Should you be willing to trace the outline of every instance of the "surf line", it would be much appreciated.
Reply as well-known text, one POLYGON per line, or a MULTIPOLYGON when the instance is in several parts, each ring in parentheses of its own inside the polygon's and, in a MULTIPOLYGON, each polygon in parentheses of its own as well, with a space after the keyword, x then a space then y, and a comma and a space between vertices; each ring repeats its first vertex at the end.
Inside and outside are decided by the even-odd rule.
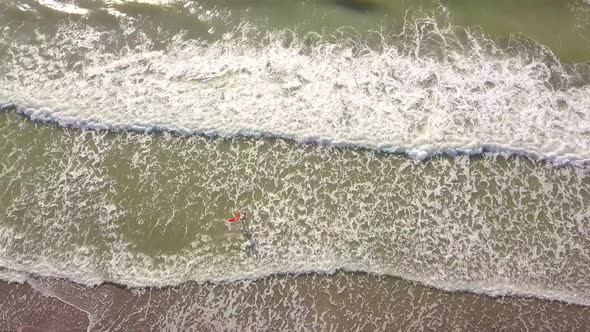
POLYGON ((16 109, 16 105, 15 104, 8 101, 0 100, 0 112, 4 111, 8 111, 14 109, 16 109))
POLYGON ((242 226, 242 233, 246 241, 244 244, 245 250, 247 255, 252 257, 257 258, 257 252, 256 243, 254 239, 251 231, 249 227, 245 213, 236 212, 233 217, 229 218, 224 221, 227 223, 233 223, 240 222, 242 226))

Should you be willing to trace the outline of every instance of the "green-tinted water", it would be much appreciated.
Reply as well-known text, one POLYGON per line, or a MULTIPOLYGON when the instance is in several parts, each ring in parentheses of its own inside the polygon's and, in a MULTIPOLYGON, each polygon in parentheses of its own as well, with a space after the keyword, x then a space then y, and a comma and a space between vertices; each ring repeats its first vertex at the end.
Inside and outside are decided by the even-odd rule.
MULTIPOLYGON (((325 322, 319 313, 339 302, 344 287, 357 295, 383 287, 404 288, 404 299, 426 291, 418 286, 376 278, 380 274, 402 277, 445 290, 524 295, 589 305, 590 225, 590 5, 583 1, 351 1, 155 1, 25 0, 0 3, 0 107, 7 101, 16 102, 18 110, 0 111, 0 265, 3 278, 11 280, 39 274, 51 279, 28 278, 30 285, 95 314, 104 303, 69 296, 81 286, 51 281, 58 276, 89 285, 107 281, 132 287, 183 285, 153 293, 155 300, 187 290, 208 297, 218 293, 237 294, 259 286, 261 294, 230 302, 230 311, 248 308, 255 318, 265 310, 289 311, 278 298, 288 291, 291 303, 304 303, 283 326, 330 327, 343 318, 341 310, 325 322), (267 277, 272 274, 331 273, 338 270, 370 272, 361 276, 345 273, 330 277, 267 277), (251 233, 244 234, 242 223, 223 223, 237 211, 245 212, 251 233), (327 302, 307 291, 316 287, 331 297, 327 302), (253 302, 270 303, 258 312, 251 307, 253 302), (257 282, 217 283, 261 277, 257 282), (311 302, 317 314, 302 311, 311 302)), ((150 326, 198 329, 204 321, 185 323, 182 315, 199 311, 183 298, 165 321, 150 326)), ((553 322, 563 307, 542 302, 514 300, 518 309, 539 305, 553 322)), ((428 292, 432 298, 409 309, 409 317, 430 305, 437 309, 448 294, 428 292)), ((387 329, 405 315, 387 318, 380 300, 367 301, 387 329)), ((462 328, 452 319, 441 325, 462 328)), ((345 327, 377 326, 346 322, 345 327)), ((118 293, 106 285, 98 291, 118 293)), ((538 328, 538 319, 523 325, 538 328)), ((503 306, 485 302, 499 312, 503 306)), ((576 320, 569 328, 585 326, 576 320)))

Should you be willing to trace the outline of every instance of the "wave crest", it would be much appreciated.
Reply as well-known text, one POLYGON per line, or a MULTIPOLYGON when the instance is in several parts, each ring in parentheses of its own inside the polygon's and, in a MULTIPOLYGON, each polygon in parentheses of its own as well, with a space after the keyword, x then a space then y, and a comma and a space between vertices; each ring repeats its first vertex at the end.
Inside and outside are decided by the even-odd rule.
POLYGON ((390 152, 404 152, 418 158, 444 153, 478 153, 488 150, 523 154, 539 158, 586 163, 590 158, 590 87, 578 68, 565 66, 547 49, 530 41, 515 38, 503 48, 476 30, 453 27, 428 17, 408 20, 402 32, 393 36, 375 32, 373 38, 361 39, 345 31, 329 35, 309 34, 303 37, 289 31, 261 33, 253 25, 245 24, 217 41, 207 42, 176 35, 162 48, 156 48, 151 40, 140 32, 121 35, 75 24, 60 27, 53 36, 39 34, 40 45, 23 44, 10 39, 10 34, 0 40, 13 54, 2 66, 0 97, 25 105, 41 105, 47 108, 26 107, 20 112, 34 119, 55 122, 65 126, 119 130, 163 130, 186 134, 201 134, 228 137, 240 136, 289 138, 298 142, 356 146, 390 152), (132 39, 128 47, 116 48, 121 39, 132 39))

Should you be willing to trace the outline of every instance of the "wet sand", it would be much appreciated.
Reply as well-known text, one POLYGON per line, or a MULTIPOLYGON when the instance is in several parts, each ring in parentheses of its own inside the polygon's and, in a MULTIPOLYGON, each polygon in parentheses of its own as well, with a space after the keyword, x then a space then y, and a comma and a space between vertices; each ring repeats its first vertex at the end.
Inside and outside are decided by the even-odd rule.
POLYGON ((0 282, 0 324, 4 331, 152 331, 236 331, 287 331, 316 330, 331 331, 354 330, 358 331, 415 330, 496 331, 584 331, 590 324, 590 308, 559 302, 517 297, 494 297, 465 293, 451 293, 419 285, 396 278, 357 273, 340 272, 334 275, 275 276, 254 281, 242 281, 219 284, 203 284, 189 283, 178 286, 158 289, 131 289, 112 284, 105 284, 91 288, 63 280, 49 279, 34 279, 25 284, 0 282))
POLYGON ((28 284, 21 284, 0 282, 0 331, 85 331, 90 323, 87 313, 80 310, 64 302, 58 298, 43 293, 35 289, 28 284))

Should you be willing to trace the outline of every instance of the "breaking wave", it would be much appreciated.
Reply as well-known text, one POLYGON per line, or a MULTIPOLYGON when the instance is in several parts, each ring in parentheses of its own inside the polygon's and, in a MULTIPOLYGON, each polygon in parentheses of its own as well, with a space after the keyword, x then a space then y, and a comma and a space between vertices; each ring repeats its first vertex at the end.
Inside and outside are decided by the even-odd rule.
POLYGON ((35 45, 23 43, 7 34, 0 39, 0 44, 10 50, 8 58, 0 67, 0 97, 22 105, 19 112, 31 118, 79 128, 145 131, 158 131, 226 137, 281 137, 305 143, 361 147, 387 152, 402 152, 419 159, 439 154, 474 154, 486 151, 512 153, 561 162, 587 163, 590 159, 590 84, 586 65, 563 65, 548 49, 524 39, 515 39, 501 47, 478 31, 443 25, 433 18, 421 18, 408 23, 400 34, 390 35, 375 32, 367 41, 345 31, 325 36, 313 33, 302 36, 290 31, 259 33, 253 25, 245 24, 216 41, 209 42, 173 35, 165 46, 156 48, 152 40, 134 30, 126 35, 128 46, 117 48, 122 38, 110 32, 76 24, 61 26, 53 35, 37 33, 35 45))

